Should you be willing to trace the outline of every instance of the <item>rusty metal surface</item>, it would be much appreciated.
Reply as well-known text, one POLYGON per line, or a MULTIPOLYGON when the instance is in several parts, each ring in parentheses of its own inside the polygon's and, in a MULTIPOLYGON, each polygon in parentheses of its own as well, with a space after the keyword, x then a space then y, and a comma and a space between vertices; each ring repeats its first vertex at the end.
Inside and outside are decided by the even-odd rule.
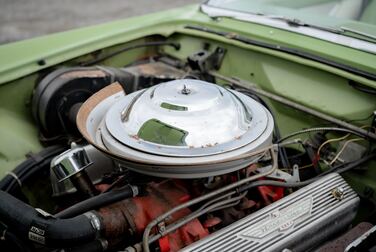
MULTIPOLYGON (((137 239, 141 237, 145 228, 149 223, 153 219, 174 207, 190 199, 189 191, 183 186, 171 180, 165 180, 159 183, 150 182, 146 189, 148 195, 131 198, 103 208, 99 210, 104 226, 103 234, 109 241, 110 247, 119 242, 125 242, 131 235, 137 239)), ((208 231, 203 226, 197 218, 182 227, 166 236, 160 243, 164 246, 168 245, 170 252, 176 251, 208 235, 208 231)), ((171 215, 164 225, 167 225, 191 213, 190 209, 186 208, 171 215)))
MULTIPOLYGON (((95 106, 99 104, 101 101, 110 96, 123 90, 121 86, 118 82, 116 82, 102 89, 98 92, 96 93, 87 100, 85 102, 81 107, 77 115, 77 121, 76 119, 77 126, 80 132, 89 143, 96 147, 97 147, 94 141, 94 139, 92 139, 90 135, 87 131, 86 124, 89 114, 95 106)), ((103 151, 107 152, 104 148, 100 150, 103 151)))
POLYGON ((105 77, 106 75, 107 74, 103 71, 98 69, 89 69, 85 70, 79 70, 68 72, 65 73, 60 76, 59 77, 59 78, 66 79, 70 79, 84 77, 90 78, 105 77))
POLYGON ((148 76, 163 79, 179 79, 183 77, 186 73, 185 72, 174 67, 168 65, 161 62, 154 62, 150 63, 142 64, 125 68, 128 71, 138 75, 148 76))
MULTIPOLYGON (((89 113, 102 101, 108 97, 119 92, 123 90, 121 86, 118 82, 114 82, 114 83, 102 89, 98 92, 89 98, 81 107, 76 119, 77 126, 80 132, 88 142, 97 148, 106 153, 112 156, 107 150, 96 145, 94 140, 87 131, 86 124, 89 113)), ((129 72, 134 75, 138 78, 143 77, 157 78, 162 80, 177 79, 182 78, 185 74, 185 72, 177 69, 166 64, 159 62, 154 62, 123 68, 122 70, 129 72)), ((64 78, 71 78, 80 76, 83 74, 89 77, 101 76, 102 74, 106 75, 106 73, 101 70, 86 70, 84 71, 69 72, 63 75, 64 78)))
POLYGON ((343 252, 348 245, 359 237, 367 231, 372 228, 373 225, 371 223, 363 222, 362 222, 341 236, 334 240, 326 244, 320 248, 319 247, 318 252, 343 252))
POLYGON ((99 212, 100 216, 101 216, 104 227, 102 231, 102 235, 107 238, 110 247, 116 246, 120 242, 127 238, 131 235, 133 235, 132 228, 129 224, 125 215, 124 210, 124 201, 119 202, 100 209, 99 212))

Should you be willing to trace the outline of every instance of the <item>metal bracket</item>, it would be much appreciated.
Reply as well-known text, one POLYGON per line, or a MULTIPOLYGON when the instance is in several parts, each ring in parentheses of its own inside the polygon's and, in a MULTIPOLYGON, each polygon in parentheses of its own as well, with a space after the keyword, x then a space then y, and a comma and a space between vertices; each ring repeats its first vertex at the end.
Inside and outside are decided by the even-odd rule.
POLYGON ((193 70, 198 70, 203 72, 207 72, 211 70, 219 70, 220 67, 222 63, 226 51, 225 49, 221 47, 217 47, 214 51, 215 52, 210 52, 206 50, 199 51, 188 57, 188 61, 189 65, 192 69, 193 70))
POLYGON ((166 227, 164 222, 161 222, 157 224, 158 231, 162 236, 166 230, 166 227))
MULTIPOLYGON (((292 175, 279 169, 275 170, 274 172, 267 176, 268 178, 279 179, 283 180, 287 182, 300 182, 299 167, 298 165, 294 165, 293 168, 292 175)), ((260 169, 259 167, 258 171, 260 169)))

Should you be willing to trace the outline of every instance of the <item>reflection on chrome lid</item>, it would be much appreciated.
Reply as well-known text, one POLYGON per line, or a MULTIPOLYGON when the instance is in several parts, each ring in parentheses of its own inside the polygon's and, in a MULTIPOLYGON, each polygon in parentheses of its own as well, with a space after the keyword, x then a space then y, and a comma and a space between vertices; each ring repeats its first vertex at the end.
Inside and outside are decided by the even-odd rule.
POLYGON ((271 144, 274 125, 273 119, 269 111, 258 102, 243 94, 211 83, 196 80, 184 79, 164 83, 126 95, 118 84, 111 85, 98 92, 88 99, 81 107, 77 117, 78 127, 88 142, 126 168, 137 172, 153 176, 173 178, 199 178, 224 174, 241 169, 261 158, 264 154, 255 152, 271 144))
MULTIPOLYGON (((200 156, 216 154, 239 148, 259 137, 266 128, 268 121, 267 114, 262 106, 253 100, 235 91, 231 91, 220 86, 197 80, 186 79, 168 82, 130 94, 113 105, 108 111, 105 117, 105 126, 112 137, 124 145, 149 153, 170 156, 200 156)), ((105 143, 112 139, 104 139, 105 143)))

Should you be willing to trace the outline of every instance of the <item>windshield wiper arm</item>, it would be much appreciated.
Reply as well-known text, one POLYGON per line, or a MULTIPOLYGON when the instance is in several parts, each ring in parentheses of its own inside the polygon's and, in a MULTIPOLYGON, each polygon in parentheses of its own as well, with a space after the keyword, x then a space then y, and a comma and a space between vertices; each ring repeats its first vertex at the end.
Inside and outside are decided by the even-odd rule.
POLYGON ((339 34, 342 34, 344 31, 340 29, 337 29, 329 27, 325 27, 306 23, 299 19, 295 18, 289 18, 284 16, 276 15, 263 15, 266 17, 272 19, 280 20, 285 21, 288 25, 293 26, 301 26, 313 28, 317 29, 331 32, 339 34))
POLYGON ((344 32, 348 32, 364 37, 369 39, 376 40, 376 36, 369 34, 359 31, 349 28, 342 26, 341 25, 341 30, 344 32))

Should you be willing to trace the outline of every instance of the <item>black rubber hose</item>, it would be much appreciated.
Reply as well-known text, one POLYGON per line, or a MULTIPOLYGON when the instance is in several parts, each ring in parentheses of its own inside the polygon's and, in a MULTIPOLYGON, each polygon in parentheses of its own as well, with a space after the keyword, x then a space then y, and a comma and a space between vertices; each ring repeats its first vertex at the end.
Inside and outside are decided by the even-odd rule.
POLYGON ((99 234, 101 223, 99 223, 100 219, 93 214, 91 218, 86 215, 82 215, 69 219, 56 219, 49 216, 44 216, 38 212, 33 208, 5 192, 0 191, 0 221, 7 225, 10 231, 23 240, 30 240, 42 244, 47 247, 53 248, 72 247, 95 240, 99 234), (98 221, 98 226, 93 225, 95 219, 98 221))
POLYGON ((70 248, 65 248, 59 252, 99 252, 104 251, 103 245, 101 241, 99 240, 95 240, 93 241, 76 247, 70 248))
POLYGON ((100 208, 100 207, 108 205, 127 198, 135 197, 138 193, 138 187, 134 186, 127 185, 121 189, 114 190, 100 194, 80 202, 56 214, 55 217, 64 219, 73 217, 91 210, 100 208))
POLYGON ((57 145, 55 146, 51 146, 44 149, 40 152, 36 154, 30 155, 28 159, 27 159, 15 168, 12 172, 13 174, 8 173, 0 182, 0 190, 2 190, 11 193, 18 187, 25 182, 31 177, 43 169, 49 169, 52 158, 66 150, 68 148, 65 146, 57 145), (16 176, 18 179, 17 181, 16 176))
POLYGON ((2 241, 1 239, 0 244, 0 248, 5 249, 1 251, 27 252, 31 252, 31 251, 25 243, 16 236, 7 230, 3 233, 2 241), (3 242, 7 243, 9 244, 3 244, 3 242))

